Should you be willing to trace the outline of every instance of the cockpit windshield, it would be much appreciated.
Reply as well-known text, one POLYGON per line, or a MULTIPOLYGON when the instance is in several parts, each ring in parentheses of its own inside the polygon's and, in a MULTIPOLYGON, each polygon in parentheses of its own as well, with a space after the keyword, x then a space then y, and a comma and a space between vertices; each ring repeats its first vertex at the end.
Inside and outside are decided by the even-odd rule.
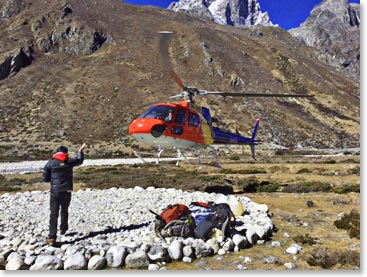
POLYGON ((140 114, 139 118, 152 118, 159 119, 163 120, 167 122, 171 122, 173 118, 174 108, 170 106, 160 105, 158 106, 154 106, 150 108, 145 112, 141 115, 140 114))

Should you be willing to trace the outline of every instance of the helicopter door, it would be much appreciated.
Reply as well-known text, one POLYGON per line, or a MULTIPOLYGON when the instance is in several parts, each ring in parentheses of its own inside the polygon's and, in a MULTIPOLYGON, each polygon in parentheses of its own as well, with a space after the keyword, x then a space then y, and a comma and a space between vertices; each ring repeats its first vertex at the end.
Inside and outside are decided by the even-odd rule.
POLYGON ((182 109, 178 109, 176 115, 174 122, 174 126, 172 127, 171 132, 174 135, 182 135, 184 131, 183 125, 184 126, 186 122, 186 111, 182 109), (177 125, 181 125, 182 126, 177 126, 177 125))
POLYGON ((189 112, 188 126, 187 128, 186 135, 188 138, 190 140, 196 143, 200 142, 200 136, 201 132, 200 123, 200 118, 198 114, 191 112, 189 112))

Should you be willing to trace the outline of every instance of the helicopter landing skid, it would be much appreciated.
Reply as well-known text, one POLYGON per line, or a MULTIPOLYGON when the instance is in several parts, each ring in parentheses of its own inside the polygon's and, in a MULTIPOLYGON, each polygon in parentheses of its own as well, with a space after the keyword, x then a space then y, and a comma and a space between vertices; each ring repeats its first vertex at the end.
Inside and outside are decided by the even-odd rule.
POLYGON ((221 167, 218 159, 218 155, 216 149, 213 147, 208 146, 213 149, 214 155, 207 155, 200 153, 198 149, 193 149, 194 152, 196 157, 197 157, 198 161, 197 163, 193 163, 189 160, 194 158, 187 157, 184 150, 177 149, 177 155, 176 157, 166 158, 162 158, 161 156, 164 150, 165 149, 159 149, 157 153, 157 154, 152 153, 148 152, 141 152, 133 151, 134 155, 138 158, 144 163, 149 163, 154 162, 158 165, 161 161, 176 161, 176 166, 179 166, 181 160, 183 160, 192 165, 204 165, 202 162, 202 158, 206 158, 215 157, 216 161, 216 167, 221 167), (143 155, 153 157, 157 157, 155 158, 143 158, 143 155))
POLYGON ((161 156, 164 150, 165 149, 159 149, 157 153, 158 154, 146 152, 141 152, 133 151, 134 155, 138 158, 144 163, 150 163, 154 162, 158 165, 162 161, 177 161, 175 166, 179 166, 179 161, 184 160, 190 164, 192 164, 190 161, 181 150, 177 150, 177 156, 175 157, 168 157, 162 158, 161 156), (144 156, 152 157, 154 158, 150 158, 142 157, 144 156))
POLYGON ((220 162, 219 164, 218 154, 217 150, 213 147, 211 146, 209 146, 207 147, 212 149, 214 154, 202 154, 198 151, 200 150, 196 150, 198 158, 199 164, 202 165, 203 163, 201 161, 201 157, 204 158, 215 158, 215 166, 217 167, 221 167, 220 162))
POLYGON ((181 156, 190 164, 193 165, 209 165, 202 162, 203 159, 210 158, 215 158, 216 161, 215 166, 216 167, 221 167, 220 163, 219 162, 217 150, 213 147, 212 146, 208 146, 208 148, 210 148, 213 150, 214 154, 204 154, 200 152, 201 151, 195 148, 192 148, 193 151, 198 160, 198 162, 197 163, 193 163, 185 156, 183 151, 179 150, 178 151, 178 160, 176 166, 179 163, 181 156))

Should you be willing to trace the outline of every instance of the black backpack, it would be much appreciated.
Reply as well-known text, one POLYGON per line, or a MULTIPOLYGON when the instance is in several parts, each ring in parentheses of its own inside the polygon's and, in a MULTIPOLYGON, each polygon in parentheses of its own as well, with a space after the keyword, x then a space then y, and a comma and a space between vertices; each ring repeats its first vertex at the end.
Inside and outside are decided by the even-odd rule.
POLYGON ((210 209, 215 212, 214 214, 210 215, 210 216, 207 220, 213 223, 214 227, 222 231, 223 237, 223 239, 230 236, 231 232, 231 226, 232 228, 235 224, 236 219, 230 207, 227 203, 221 203, 217 204, 213 202, 209 202, 208 204, 210 209))

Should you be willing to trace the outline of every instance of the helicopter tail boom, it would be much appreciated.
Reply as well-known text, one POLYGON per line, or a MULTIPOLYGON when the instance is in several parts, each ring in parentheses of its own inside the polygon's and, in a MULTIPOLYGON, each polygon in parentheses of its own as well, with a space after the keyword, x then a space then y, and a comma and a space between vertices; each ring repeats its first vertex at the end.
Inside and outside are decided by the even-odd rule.
POLYGON ((221 129, 216 127, 212 127, 214 144, 233 144, 246 145, 250 145, 251 149, 252 156, 255 160, 255 145, 257 145, 262 141, 256 139, 256 136, 260 121, 260 119, 257 119, 255 124, 254 127, 251 138, 247 137, 245 137, 237 133, 232 133, 226 130, 221 129))

